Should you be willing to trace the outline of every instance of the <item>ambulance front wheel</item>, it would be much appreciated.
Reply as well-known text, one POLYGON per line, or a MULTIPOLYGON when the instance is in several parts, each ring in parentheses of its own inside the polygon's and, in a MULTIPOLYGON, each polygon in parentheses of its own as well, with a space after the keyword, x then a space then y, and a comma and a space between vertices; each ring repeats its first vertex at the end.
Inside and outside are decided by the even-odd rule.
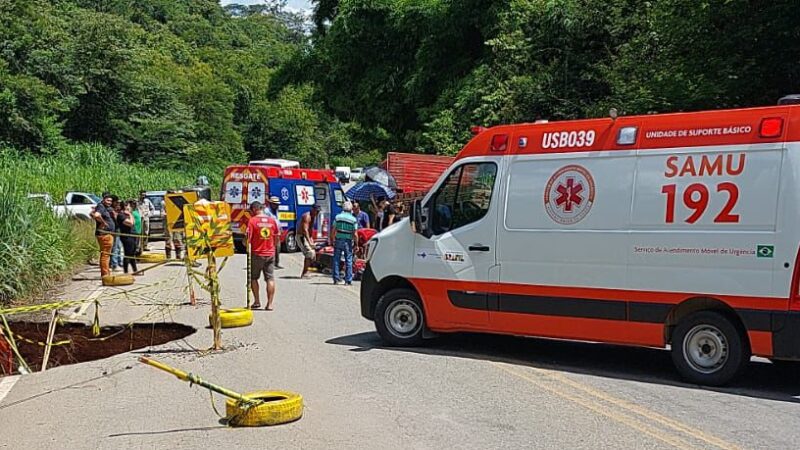
POLYGON ((375 322, 377 331, 383 341, 392 346, 416 346, 421 344, 423 340, 423 332, 425 324, 424 314, 421 301, 415 291, 408 289, 396 289, 386 292, 378 301, 375 311, 375 322))
POLYGON ((703 385, 718 386, 726 384, 738 375, 750 359, 750 351, 748 343, 739 328, 725 315, 712 311, 702 311, 690 315, 680 321, 674 331, 671 345, 672 359, 681 375, 689 382, 703 385))
POLYGON ((294 253, 298 251, 298 246, 295 234, 294 232, 288 232, 283 245, 282 251, 286 253, 294 253))

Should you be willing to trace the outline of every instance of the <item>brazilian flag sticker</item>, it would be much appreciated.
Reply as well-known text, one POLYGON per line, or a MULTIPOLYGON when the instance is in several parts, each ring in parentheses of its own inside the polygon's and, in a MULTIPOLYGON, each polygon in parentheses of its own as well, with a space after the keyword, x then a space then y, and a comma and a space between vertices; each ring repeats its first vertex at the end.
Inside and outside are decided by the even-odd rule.
POLYGON ((757 251, 756 253, 758 258, 772 258, 774 254, 774 246, 770 245, 758 245, 757 247, 757 251))

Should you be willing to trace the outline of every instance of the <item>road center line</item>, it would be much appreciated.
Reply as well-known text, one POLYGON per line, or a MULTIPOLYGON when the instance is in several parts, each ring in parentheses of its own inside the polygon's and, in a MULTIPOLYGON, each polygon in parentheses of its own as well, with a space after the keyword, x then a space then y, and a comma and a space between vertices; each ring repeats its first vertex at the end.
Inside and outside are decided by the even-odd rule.
POLYGON ((665 416, 643 407, 610 395, 602 391, 571 379, 563 374, 549 372, 539 369, 532 369, 540 372, 544 375, 558 380, 563 383, 606 401, 631 412, 645 417, 656 422, 660 423, 666 427, 682 432, 706 443, 727 450, 737 450, 739 447, 707 433, 665 416))
MULTIPOLYGON (((91 301, 87 301, 81 305, 79 309, 77 309, 67 316, 68 320, 73 320, 82 315, 85 314, 86 310, 93 304, 91 301)), ((88 296, 86 300, 95 300, 104 291, 104 287, 101 286, 96 289, 88 296)))
POLYGON ((20 377, 18 374, 13 376, 7 376, 0 379, 0 404, 3 400, 11 390, 16 383, 20 377))
MULTIPOLYGON (((604 416, 654 438, 673 447, 681 449, 692 448, 698 448, 673 434, 666 433, 643 422, 637 419, 621 413, 605 406, 601 403, 587 398, 578 396, 558 388, 547 383, 506 367, 498 363, 493 363, 496 367, 516 377, 524 380, 534 385, 538 388, 545 390, 557 396, 568 400, 600 415, 604 416)), ((552 378, 551 381, 557 381, 552 378)))

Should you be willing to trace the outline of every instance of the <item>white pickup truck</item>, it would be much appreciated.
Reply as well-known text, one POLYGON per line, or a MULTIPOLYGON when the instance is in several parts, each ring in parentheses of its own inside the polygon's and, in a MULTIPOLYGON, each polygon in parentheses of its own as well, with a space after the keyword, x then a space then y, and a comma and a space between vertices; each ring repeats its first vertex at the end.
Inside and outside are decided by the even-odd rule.
POLYGON ((28 198, 41 200, 47 205, 51 207, 56 214, 60 216, 66 216, 84 220, 91 220, 91 214, 95 207, 102 200, 97 196, 91 193, 77 192, 68 192, 65 196, 64 204, 53 204, 52 199, 49 194, 29 194, 28 198))

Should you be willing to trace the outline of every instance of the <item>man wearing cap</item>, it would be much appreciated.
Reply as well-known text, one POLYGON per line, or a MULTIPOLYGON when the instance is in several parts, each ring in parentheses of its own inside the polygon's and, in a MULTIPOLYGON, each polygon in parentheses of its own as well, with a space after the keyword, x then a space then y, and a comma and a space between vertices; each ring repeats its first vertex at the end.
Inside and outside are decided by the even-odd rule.
POLYGON ((341 280, 339 275, 340 263, 342 255, 344 255, 345 261, 345 285, 351 285, 353 276, 353 247, 356 229, 358 228, 357 219, 352 213, 353 205, 350 201, 346 201, 343 205, 343 211, 335 217, 334 225, 332 229, 330 242, 334 247, 334 251, 332 265, 333 284, 338 284, 341 280))
POLYGON ((303 214, 300 221, 300 227, 298 231, 297 242, 305 258, 301 278, 305 277, 316 256, 316 251, 311 233, 315 221, 321 209, 319 205, 313 205, 310 211, 303 214))
MULTIPOLYGON (((269 199, 269 208, 266 209, 266 214, 272 216, 278 224, 279 232, 280 230, 279 210, 280 202, 280 198, 276 196, 271 196, 269 199)), ((280 241, 279 244, 276 248, 275 259, 275 269, 284 269, 280 264, 280 241)))

